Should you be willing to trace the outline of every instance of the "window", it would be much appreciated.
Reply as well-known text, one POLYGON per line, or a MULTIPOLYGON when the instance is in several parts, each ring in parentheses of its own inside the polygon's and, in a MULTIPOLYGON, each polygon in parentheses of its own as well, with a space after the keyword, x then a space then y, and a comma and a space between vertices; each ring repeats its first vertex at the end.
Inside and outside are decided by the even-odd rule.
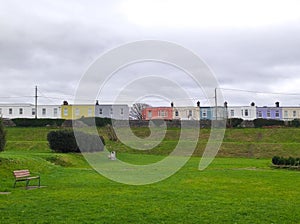
POLYGON ((234 109, 230 110, 230 113, 231 117, 234 117, 234 110, 232 110, 234 109))
POLYGON ((64 108, 64 116, 68 116, 68 108, 64 108))
POLYGON ((88 108, 88 116, 92 116, 92 109, 90 108, 88 108))
POLYGON ((103 114, 103 109, 101 108, 99 108, 99 114, 103 114))
POLYGON ((268 109, 267 113, 267 117, 270 118, 271 117, 271 113, 268 109))
POLYGON ((277 109, 275 112, 275 117, 278 118, 279 118, 279 111, 277 109))
POLYGON ((261 118, 262 118, 262 111, 258 111, 258 117, 261 118))
POLYGON ((9 108, 9 115, 12 115, 13 111, 13 109, 11 108, 9 108))
POLYGON ((110 114, 113 114, 113 108, 110 109, 110 114))
POLYGON ((54 108, 53 111, 54 117, 57 117, 58 113, 58 109, 56 108, 54 108))
POLYGON ((284 117, 287 118, 288 116, 288 111, 284 111, 284 117))
POLYGON ((36 108, 32 108, 32 115, 35 115, 36 114, 35 109, 36 108))
POLYGON ((152 111, 150 109, 148 112, 148 118, 152 118, 152 111))
POLYGON ((2 108, 0 108, 0 114, 2 114, 2 108))
POLYGON ((202 113, 202 117, 205 117, 206 119, 207 115, 207 109, 203 109, 202 113))
POLYGON ((159 110, 159 115, 160 117, 164 117, 168 116, 168 115, 167 111, 163 110, 159 110))
POLYGON ((175 112, 175 116, 179 116, 179 113, 177 109, 175 112))
POLYGON ((122 107, 120 110, 120 114, 123 115, 124 113, 124 109, 122 107))
POLYGON ((23 113, 23 108, 19 108, 19 114, 22 115, 23 113))
POLYGON ((188 116, 192 116, 192 110, 189 110, 189 112, 188 116))
POLYGON ((249 114, 249 113, 248 109, 245 109, 245 116, 248 116, 249 114))
POLYGON ((79 108, 75 108, 75 116, 79 116, 80 114, 80 109, 79 108))
POLYGON ((293 117, 296 117, 296 111, 293 111, 293 117))
POLYGON ((45 117, 46 113, 46 108, 42 108, 42 115, 44 115, 45 117))

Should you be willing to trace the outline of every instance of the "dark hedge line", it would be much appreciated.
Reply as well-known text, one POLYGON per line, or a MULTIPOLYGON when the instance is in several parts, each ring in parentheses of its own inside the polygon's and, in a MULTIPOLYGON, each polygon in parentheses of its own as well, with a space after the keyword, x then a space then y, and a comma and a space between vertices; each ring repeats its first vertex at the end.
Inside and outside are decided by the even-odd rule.
POLYGON ((47 138, 47 139, 49 143, 49 147, 55 152, 63 153, 76 152, 94 152, 103 151, 105 143, 104 138, 101 136, 88 134, 83 132, 75 132, 74 134, 74 131, 70 129, 70 130, 65 129, 65 130, 52 131, 48 133, 47 138))
POLYGON ((265 119, 259 118, 254 120, 253 121, 254 125, 257 129, 258 128, 266 126, 285 126, 284 121, 280 120, 272 119, 265 119))
POLYGON ((231 118, 227 119, 227 127, 240 127, 240 126, 243 121, 243 119, 239 118, 231 118))
POLYGON ((109 124, 111 125, 112 123, 112 119, 110 118, 106 118, 94 117, 90 117, 86 118, 85 117, 78 119, 79 120, 88 125, 88 126, 92 126, 96 125, 98 127, 103 127, 109 124))
POLYGON ((291 157, 287 158, 276 156, 275 155, 272 159, 272 161, 273 165, 282 166, 300 166, 300 158, 295 158, 291 157))
POLYGON ((53 126, 61 126, 65 119, 44 119, 20 118, 12 119, 12 120, 16 125, 18 127, 36 127, 53 126))

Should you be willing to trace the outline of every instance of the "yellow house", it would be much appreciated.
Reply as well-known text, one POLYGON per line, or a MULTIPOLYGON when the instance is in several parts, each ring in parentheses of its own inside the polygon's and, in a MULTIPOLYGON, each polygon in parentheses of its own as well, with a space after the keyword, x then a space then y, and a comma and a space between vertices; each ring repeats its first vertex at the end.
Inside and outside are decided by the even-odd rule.
POLYGON ((61 115, 62 119, 78 119, 82 117, 95 117, 95 105, 87 105, 81 104, 83 105, 61 105, 61 115))

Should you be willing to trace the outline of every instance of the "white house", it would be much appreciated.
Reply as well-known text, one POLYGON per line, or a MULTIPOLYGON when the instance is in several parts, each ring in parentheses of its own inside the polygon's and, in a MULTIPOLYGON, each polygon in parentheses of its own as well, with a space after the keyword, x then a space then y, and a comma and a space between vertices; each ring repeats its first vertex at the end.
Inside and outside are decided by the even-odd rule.
POLYGON ((110 118, 118 120, 128 120, 129 118, 129 108, 127 104, 96 104, 95 107, 95 117, 108 118, 110 118))
POLYGON ((282 119, 285 121, 290 121, 296 119, 300 119, 300 107, 282 107, 282 119))
POLYGON ((200 108, 198 107, 173 107, 173 119, 188 120, 200 120, 200 108))
POLYGON ((252 120, 256 119, 256 106, 253 104, 249 106, 228 106, 227 111, 228 118, 240 118, 244 120, 252 120))
MULTIPOLYGON (((36 111, 35 106, 36 105, 30 104, 0 104, 0 117, 12 119, 17 118, 35 118, 36 111)), ((56 105, 38 105, 37 110, 37 117, 40 118, 61 118, 61 107, 56 105)))

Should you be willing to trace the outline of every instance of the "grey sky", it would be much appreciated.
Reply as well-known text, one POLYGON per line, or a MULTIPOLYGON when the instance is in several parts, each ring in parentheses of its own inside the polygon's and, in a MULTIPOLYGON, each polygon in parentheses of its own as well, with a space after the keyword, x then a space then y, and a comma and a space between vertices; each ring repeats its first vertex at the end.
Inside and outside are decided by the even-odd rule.
MULTIPOLYGON (((215 74, 222 88, 251 90, 261 92, 299 93, 299 95, 263 94, 223 90, 224 99, 231 105, 247 105, 254 101, 258 106, 273 105, 275 101, 280 101, 282 105, 300 105, 300 16, 299 12, 300 4, 295 0, 275 1, 265 0, 239 1, 235 0, 219 1, 215 0, 207 1, 196 0, 184 1, 133 0, 115 1, 20 1, 14 0, 10 1, 0 0, 0 7, 0 102, 26 102, 33 103, 33 97, 35 84, 39 87, 40 103, 60 104, 64 100, 72 100, 81 77, 90 65, 103 53, 117 46, 133 41, 155 39, 173 42, 193 51, 208 64, 215 74)), ((160 66, 153 66, 149 71, 136 67, 131 73, 160 73, 170 79, 176 77, 177 82, 182 83, 182 87, 190 90, 192 99, 199 97, 201 102, 205 102, 201 93, 184 77, 180 80, 179 72, 174 69, 166 68, 159 70, 160 66)), ((130 76, 128 68, 111 87, 112 95, 119 91, 130 76)), ((108 93, 100 99, 109 103, 108 93)), ((140 87, 142 90, 146 86, 154 87, 148 83, 140 87)), ((167 105, 165 100, 162 104, 167 105)))

